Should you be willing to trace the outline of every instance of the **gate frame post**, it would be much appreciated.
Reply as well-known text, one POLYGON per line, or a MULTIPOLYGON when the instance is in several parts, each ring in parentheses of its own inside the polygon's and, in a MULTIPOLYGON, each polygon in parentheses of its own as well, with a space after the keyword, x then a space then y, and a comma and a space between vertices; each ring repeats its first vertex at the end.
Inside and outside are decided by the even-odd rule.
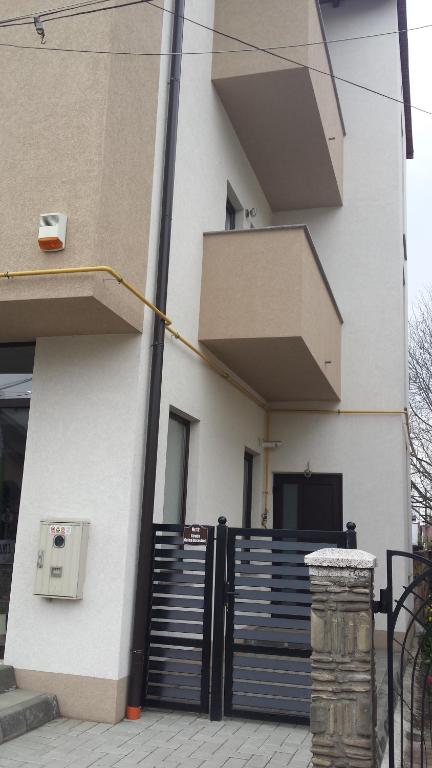
POLYGON ((312 599, 311 618, 312 669, 311 714, 312 752, 314 765, 321 765, 332 768, 343 765, 361 765, 365 768, 377 768, 375 667, 373 637, 374 621, 372 605, 373 591, 373 577, 376 559, 372 554, 352 549, 322 549, 305 556, 305 563, 309 566, 312 599))
POLYGON ((226 564, 227 542, 227 519, 222 515, 218 520, 216 531, 215 571, 214 588, 212 669, 211 676, 210 721, 219 721, 223 720, 223 698, 224 664, 225 622, 226 588, 226 564))

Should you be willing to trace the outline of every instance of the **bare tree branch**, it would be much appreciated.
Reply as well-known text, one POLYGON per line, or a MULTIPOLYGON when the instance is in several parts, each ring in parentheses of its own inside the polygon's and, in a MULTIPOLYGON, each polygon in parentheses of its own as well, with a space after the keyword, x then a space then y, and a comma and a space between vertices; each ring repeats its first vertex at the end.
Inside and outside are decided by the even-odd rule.
POLYGON ((411 452, 411 486, 412 508, 422 521, 426 522, 432 519, 432 286, 422 294, 410 319, 409 326, 409 380, 410 400, 409 423, 409 437, 411 452))

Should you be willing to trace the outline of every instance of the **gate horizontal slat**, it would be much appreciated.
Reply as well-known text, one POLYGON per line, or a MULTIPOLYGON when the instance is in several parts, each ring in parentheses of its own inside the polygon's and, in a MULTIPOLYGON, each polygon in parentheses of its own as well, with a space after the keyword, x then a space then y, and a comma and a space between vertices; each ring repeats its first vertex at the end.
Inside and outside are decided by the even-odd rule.
POLYGON ((310 701, 298 699, 279 699, 272 697, 265 698, 265 697, 237 694, 232 694, 233 704, 238 711, 247 709, 258 711, 265 711, 282 714, 287 716, 291 713, 303 713, 308 715, 310 711, 310 701))
POLYGON ((193 647, 202 649, 202 639, 198 637, 196 638, 192 636, 185 637, 172 635, 169 637, 163 635, 151 634, 151 639, 153 643, 155 643, 168 646, 193 647))
POLYGON ((274 643, 286 643, 302 645, 308 645, 310 642, 310 633, 305 632, 291 633, 287 632, 285 633, 275 632, 272 630, 266 631, 255 628, 252 630, 234 629, 234 639, 236 640, 240 639, 259 640, 265 641, 271 645, 274 643))
MULTIPOLYGON (((155 559, 154 567, 155 577, 160 576, 160 571, 168 571, 177 570, 186 573, 196 571, 203 572, 203 564, 199 562, 187 561, 163 560, 155 559)), ((196 578, 195 573, 194 576, 196 578)))
POLYGON ((280 684, 285 682, 290 685, 310 687, 311 683, 310 674, 296 674, 295 672, 289 671, 282 673, 278 671, 263 670, 240 668, 235 668, 233 676, 233 686, 236 687, 236 680, 249 680, 280 684))
POLYGON ((181 607, 195 609, 202 609, 204 606, 204 600, 191 597, 191 599, 186 598, 168 595, 170 596, 155 596, 153 599, 153 607, 177 608, 181 607))
POLYGON ((178 622, 160 622, 151 620, 151 631, 162 633, 166 633, 167 632, 171 634, 175 633, 186 634, 192 634, 198 636, 201 634, 201 623, 190 623, 190 624, 178 622))
POLYGON ((238 667, 246 667, 256 669, 261 669, 278 670, 288 672, 292 670, 301 671, 306 671, 310 673, 311 665, 310 661, 303 659, 298 659, 288 658, 259 656, 251 654, 240 655, 240 653, 234 653, 234 669, 238 667))
POLYGON ((235 562, 249 562, 253 563, 257 562, 268 563, 266 562, 275 563, 298 563, 299 557, 299 553, 292 553, 272 551, 247 551, 242 550, 236 551, 235 558, 235 562))
POLYGON ((243 586, 250 587, 254 586, 259 587, 267 587, 266 581, 269 581, 273 588, 281 588, 299 590, 309 590, 310 583, 308 579, 276 579, 269 576, 263 578, 243 576, 236 578, 236 586, 243 586))
POLYGON ((149 698, 157 697, 166 701, 173 701, 180 700, 197 703, 200 701, 200 689, 186 688, 187 687, 182 688, 163 686, 148 685, 147 690, 147 694, 149 698))
POLYGON ((165 545, 170 544, 183 546, 183 536, 176 535, 172 534, 167 534, 165 535, 155 535, 155 541, 156 545, 161 544, 165 545))
POLYGON ((312 542, 305 540, 292 540, 290 541, 276 538, 267 540, 245 539, 237 539, 235 545, 235 549, 245 549, 249 548, 275 551, 276 550, 297 551, 307 553, 315 551, 319 549, 336 547, 336 544, 321 542, 312 542))
POLYGON ((168 686, 184 686, 199 689, 201 684, 201 675, 199 670, 199 673, 193 675, 189 674, 173 674, 161 672, 159 673, 154 672, 149 674, 149 683, 168 686))
POLYGON ((183 660, 189 660, 201 662, 201 648, 178 648, 155 646, 150 646, 150 657, 162 657, 170 659, 183 660))
POLYGON ((241 616, 236 617, 235 625, 250 626, 270 627, 286 629, 290 629, 294 628, 301 629, 310 629, 310 619, 302 619, 290 618, 282 619, 259 616, 247 615, 241 612, 241 616))
POLYGON ((200 674, 200 668, 199 664, 188 663, 183 660, 184 659, 170 660, 161 659, 163 660, 152 660, 151 668, 155 671, 168 672, 176 672, 188 674, 200 674))
POLYGON ((159 620, 166 619, 173 621, 177 620, 182 621, 202 622, 202 612, 195 611, 187 609, 181 610, 176 610, 168 608, 165 609, 154 606, 152 610, 152 620, 155 619, 159 620))
POLYGON ((194 586, 185 584, 179 585, 173 582, 168 584, 154 583, 153 586, 153 595, 164 595, 166 594, 174 596, 176 595, 180 597, 185 596, 194 596, 203 597, 204 593, 204 587, 199 585, 194 586))
POLYGON ((170 549, 160 548, 162 549, 156 549, 155 555, 157 559, 164 558, 174 558, 182 560, 200 560, 205 561, 206 554, 205 550, 199 548, 195 546, 194 548, 189 550, 176 548, 170 549))
POLYGON ((273 615, 283 615, 288 617, 297 616, 310 617, 310 607, 289 604, 287 605, 278 605, 273 602, 262 603, 249 601, 243 602, 238 599, 236 602, 236 613, 267 613, 273 615))
POLYGON ((262 695, 267 695, 275 697, 294 699, 309 699, 310 695, 310 689, 303 686, 285 686, 268 683, 258 683, 240 681, 234 680, 233 685, 233 693, 246 693, 262 695))
POLYGON ((236 582, 236 591, 238 588, 238 593, 236 603, 237 607, 237 600, 252 600, 274 602, 277 604, 286 603, 304 604, 308 605, 313 601, 309 591, 302 592, 297 595, 293 595, 293 592, 278 590, 274 589, 275 580, 269 580, 269 588, 260 586, 260 589, 248 589, 238 586, 238 579, 236 582))
POLYGON ((258 564, 238 563, 236 562, 234 566, 234 571, 237 573, 246 573, 259 574, 263 577, 276 575, 277 577, 288 576, 308 576, 309 569, 302 564, 288 566, 282 563, 270 567, 267 563, 262 565, 258 564))
POLYGON ((174 583, 181 584, 179 583, 198 586, 202 580, 203 574, 187 573, 186 574, 167 571, 155 571, 154 576, 155 588, 160 584, 169 584, 174 583))

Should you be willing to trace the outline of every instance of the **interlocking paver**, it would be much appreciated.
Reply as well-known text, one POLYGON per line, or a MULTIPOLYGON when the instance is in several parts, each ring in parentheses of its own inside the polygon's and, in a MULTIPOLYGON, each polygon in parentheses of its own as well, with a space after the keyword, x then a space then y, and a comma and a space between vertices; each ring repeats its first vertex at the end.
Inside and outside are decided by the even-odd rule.
POLYGON ((204 716, 189 713, 149 710, 144 712, 139 721, 126 721, 113 725, 61 718, 19 738, 0 746, 0 768, 308 768, 311 764, 309 728, 283 723, 263 722, 234 718, 219 722, 211 722, 204 716))

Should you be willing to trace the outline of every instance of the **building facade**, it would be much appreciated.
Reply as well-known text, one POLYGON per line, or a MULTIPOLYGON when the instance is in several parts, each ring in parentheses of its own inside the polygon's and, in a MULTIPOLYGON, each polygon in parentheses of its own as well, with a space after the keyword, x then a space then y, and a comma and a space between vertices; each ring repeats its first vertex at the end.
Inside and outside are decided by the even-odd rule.
MULTIPOLYGON (((403 0, 345 0, 318 3, 313 0, 187 0, 185 9, 166 314, 178 333, 166 333, 155 461, 154 521, 213 523, 223 514, 231 525, 339 529, 350 519, 357 524, 359 547, 378 556, 377 589, 385 584, 385 548, 409 549, 410 542, 408 439, 404 411, 407 406, 405 158, 412 155, 407 58, 406 34, 378 35, 407 27, 403 0), (178 332, 206 357, 206 362, 182 342, 178 332)), ((2 30, 2 60, 1 184, 1 273, 26 272, 0 279, 0 410, 2 470, 0 474, 4 552, 5 660, 14 666, 20 686, 57 693, 64 715, 113 721, 124 715, 130 661, 152 359, 154 314, 121 279, 154 303, 157 281, 174 2, 165 1, 165 11, 150 3, 105 11, 96 1, 87 16, 74 9, 42 18, 47 42, 40 50, 33 22, 2 30), (83 600, 55 600, 33 594, 41 520, 91 522, 83 600), (38 216, 54 210, 68 215, 67 243, 62 251, 42 252, 38 244, 38 216), (94 267, 94 272, 27 275, 28 271, 94 267)), ((4 0, 2 17, 29 19, 30 0, 4 0)))

